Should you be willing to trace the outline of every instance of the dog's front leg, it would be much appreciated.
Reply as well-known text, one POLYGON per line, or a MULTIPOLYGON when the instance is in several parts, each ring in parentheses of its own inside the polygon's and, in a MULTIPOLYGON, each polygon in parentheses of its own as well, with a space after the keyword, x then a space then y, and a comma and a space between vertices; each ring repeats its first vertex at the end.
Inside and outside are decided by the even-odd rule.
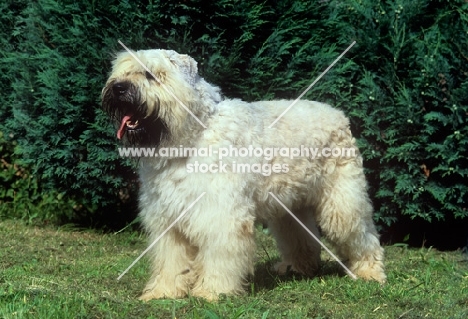
MULTIPOLYGON (((152 268, 152 272, 151 277, 139 299, 146 301, 153 299, 168 298, 182 298, 186 296, 195 279, 195 275, 192 267, 193 261, 197 254, 198 250, 195 246, 190 245, 188 239, 177 229, 173 228, 166 233, 157 243, 151 252, 152 268)), ((159 235, 159 230, 150 236, 151 241, 159 235)))
POLYGON ((207 228, 200 239, 199 252, 194 264, 198 277, 191 294, 196 297, 200 297, 210 300, 217 300, 220 294, 227 294, 231 295, 240 294, 245 292, 244 288, 249 274, 253 274, 254 264, 255 245, 254 234, 254 222, 253 217, 248 216, 238 219, 239 214, 233 213, 232 214, 211 216, 218 220, 211 220, 213 227, 207 228))

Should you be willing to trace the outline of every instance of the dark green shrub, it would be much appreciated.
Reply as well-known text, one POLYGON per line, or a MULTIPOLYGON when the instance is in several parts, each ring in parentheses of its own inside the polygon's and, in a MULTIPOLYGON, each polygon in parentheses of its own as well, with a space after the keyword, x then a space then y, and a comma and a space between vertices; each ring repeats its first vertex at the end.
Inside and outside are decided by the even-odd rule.
MULTIPOLYGON (((16 3, 2 9, 2 16, 16 18, 8 20, 10 50, 5 53, 3 59, 8 65, 1 78, 11 85, 2 105, 9 106, 2 111, 7 130, 13 134, 18 143, 16 151, 22 160, 17 164, 31 169, 43 194, 58 192, 77 204, 79 213, 91 212, 97 216, 87 218, 94 224, 99 223, 98 219, 112 213, 109 223, 133 215, 124 210, 134 210, 135 203, 127 198, 135 198, 136 185, 134 173, 130 165, 119 158, 109 130, 109 121, 98 109, 100 92, 108 65, 111 49, 102 49, 101 26, 96 11, 92 11, 92 3, 66 4, 53 1, 41 1, 37 3, 25 2, 21 4, 16 3)), ((66 210, 56 210, 55 214, 61 219, 74 220, 80 215, 66 216, 66 210)))
MULTIPOLYGON (((466 179, 468 174, 467 147, 468 142, 466 117, 468 110, 468 65, 462 49, 468 47, 468 6, 466 2, 401 1, 396 1, 383 6, 377 6, 373 13, 374 21, 379 20, 374 29, 387 32, 381 34, 379 42, 380 56, 392 58, 383 65, 363 63, 362 67, 365 71, 359 82, 360 91, 356 98, 367 115, 358 109, 352 113, 361 119, 359 124, 365 141, 364 156, 369 159, 376 158, 375 162, 378 173, 376 188, 377 217, 389 223, 399 214, 421 218, 429 221, 449 217, 464 218, 468 217, 467 202, 468 185, 466 179)), ((364 10, 357 5, 356 11, 364 10)))
POLYGON ((5 137, 0 130, 0 219, 7 218, 20 218, 29 222, 37 222, 63 223, 71 220, 73 216, 81 211, 74 201, 64 197, 64 194, 56 191, 50 191, 46 193, 40 188, 37 179, 27 170, 17 164, 17 156, 14 155, 14 147, 16 143, 9 137, 5 137), (56 214, 58 210, 61 214, 56 214))

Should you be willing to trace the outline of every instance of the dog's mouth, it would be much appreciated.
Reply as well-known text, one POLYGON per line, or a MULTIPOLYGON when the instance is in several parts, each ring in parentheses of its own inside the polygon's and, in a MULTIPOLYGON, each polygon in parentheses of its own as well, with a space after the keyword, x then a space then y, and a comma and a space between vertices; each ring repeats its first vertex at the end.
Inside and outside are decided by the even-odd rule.
POLYGON ((140 122, 138 119, 134 118, 133 114, 131 114, 123 116, 119 129, 117 131, 117 137, 120 141, 123 137, 127 131, 135 131, 139 129, 140 129, 140 122))
POLYGON ((167 131, 166 127, 159 117, 143 117, 137 113, 135 114, 130 111, 121 117, 117 116, 117 120, 118 126, 116 135, 119 140, 124 140, 133 145, 152 145, 154 146, 159 144, 163 138, 167 136, 167 131), (120 121, 118 119, 121 118, 120 121))
POLYGON ((168 131, 166 126, 157 113, 159 107, 157 100, 152 107, 152 112, 148 112, 148 106, 146 101, 141 98, 141 93, 132 83, 121 81, 119 82, 112 82, 103 90, 102 99, 102 107, 116 122, 116 138, 132 145, 156 145, 160 144, 162 140, 168 136, 168 131))

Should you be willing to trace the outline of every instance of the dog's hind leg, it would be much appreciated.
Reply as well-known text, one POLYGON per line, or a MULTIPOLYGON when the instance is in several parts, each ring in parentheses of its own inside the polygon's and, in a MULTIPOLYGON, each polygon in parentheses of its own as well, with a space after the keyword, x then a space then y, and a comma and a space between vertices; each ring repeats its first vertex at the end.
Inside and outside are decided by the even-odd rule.
MULTIPOLYGON (((321 248, 319 243, 287 212, 283 216, 268 221, 268 227, 274 237, 275 237, 282 260, 274 266, 274 270, 280 274, 284 274, 289 270, 309 276, 315 276, 320 266, 320 256, 321 248)), ((319 239, 320 235, 315 222, 313 214, 313 208, 308 207, 294 212, 295 216, 319 239)))
POLYGON ((366 279, 372 279, 383 283, 386 279, 383 266, 383 249, 380 244, 378 235, 372 219, 373 209, 367 193, 367 185, 361 165, 356 161, 349 161, 343 165, 337 165, 330 173, 323 176, 320 202, 317 208, 317 220, 324 235, 333 242, 342 258, 348 261, 350 270, 357 276, 366 279))
MULTIPOLYGON (((152 275, 145 288, 142 295, 139 299, 145 301, 153 299, 166 298, 182 298, 186 296, 195 279, 195 274, 192 265, 198 251, 197 247, 191 245, 188 239, 181 232, 173 228, 165 234, 151 250, 152 268, 152 275)), ((160 232, 150 234, 151 242, 160 235, 160 232)))

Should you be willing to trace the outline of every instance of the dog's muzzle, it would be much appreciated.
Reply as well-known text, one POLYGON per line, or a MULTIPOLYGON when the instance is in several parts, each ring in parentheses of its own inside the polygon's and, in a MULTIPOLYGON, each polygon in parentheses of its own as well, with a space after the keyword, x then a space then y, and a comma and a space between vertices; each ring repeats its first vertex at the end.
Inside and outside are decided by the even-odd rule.
POLYGON ((140 128, 141 120, 145 115, 145 103, 141 101, 139 92, 131 82, 127 81, 116 81, 108 84, 103 91, 102 102, 103 109, 115 119, 119 123, 119 127, 117 131, 117 138, 122 139, 126 133, 136 133, 140 128))
POLYGON ((141 94, 137 87, 130 81, 115 81, 108 84, 103 91, 102 98, 102 108, 117 121, 118 127, 116 135, 119 140, 122 140, 125 136, 130 144, 139 145, 158 144, 161 140, 167 131, 164 125, 155 112, 157 109, 155 106, 152 114, 148 114, 146 101, 141 99, 141 94))
MULTIPOLYGON (((134 111, 128 109, 123 112, 123 116, 121 116, 120 124, 119 128, 117 132, 117 138, 122 140, 122 138, 128 130, 131 131, 137 130, 139 126, 139 119, 134 117, 134 111)), ((131 92, 129 92, 131 85, 129 82, 117 82, 112 85, 112 88, 114 99, 121 101, 125 104, 127 95, 131 95, 131 92)))

